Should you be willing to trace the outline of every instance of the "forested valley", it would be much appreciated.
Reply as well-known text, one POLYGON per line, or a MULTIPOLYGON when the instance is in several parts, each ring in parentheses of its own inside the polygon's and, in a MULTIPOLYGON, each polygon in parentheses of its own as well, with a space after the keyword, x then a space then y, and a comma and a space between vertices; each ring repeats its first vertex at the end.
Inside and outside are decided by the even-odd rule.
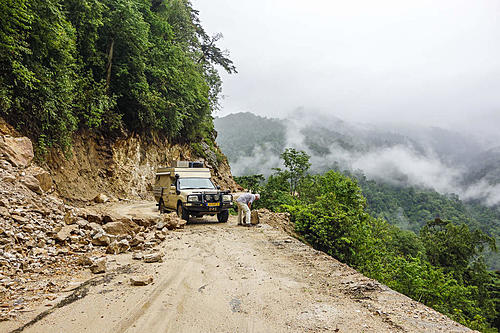
MULTIPOLYGON (((411 182, 427 176, 424 169, 413 177, 403 172, 412 170, 398 167, 407 161, 395 159, 410 156, 413 164, 443 168, 440 176, 430 180, 437 182, 446 178, 446 173, 452 173, 445 160, 463 163, 470 157, 473 161, 480 148, 458 135, 440 130, 424 131, 423 138, 385 130, 357 127, 339 120, 316 122, 306 113, 299 114, 298 121, 265 118, 246 113, 242 113, 214 119, 221 148, 227 154, 237 181, 244 187, 261 193, 262 198, 256 205, 270 210, 290 213, 299 237, 313 246, 354 267, 362 272, 474 329, 494 332, 499 325, 499 259, 498 248, 500 212, 497 205, 487 205, 481 196, 466 201, 452 193, 441 193, 430 187, 434 183, 419 185, 411 182), (368 176, 363 169, 349 166, 371 154, 375 158, 368 160, 372 165, 384 160, 386 152, 398 151, 384 162, 384 178, 368 176), (434 160, 426 152, 429 145, 440 154, 443 162, 434 160), (455 152, 447 142, 460 143, 461 153, 455 152)), ((483 162, 483 168, 470 168, 475 178, 480 172, 493 182, 498 178, 492 154, 488 159, 477 159, 477 164, 483 162)), ((467 172, 463 185, 473 178, 467 172)))

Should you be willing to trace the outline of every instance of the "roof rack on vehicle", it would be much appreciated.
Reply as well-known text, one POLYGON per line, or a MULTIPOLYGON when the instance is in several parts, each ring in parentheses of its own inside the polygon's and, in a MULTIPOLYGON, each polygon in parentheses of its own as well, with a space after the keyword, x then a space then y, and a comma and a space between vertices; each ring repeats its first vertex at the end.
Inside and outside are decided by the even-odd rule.
POLYGON ((175 161, 173 167, 180 168, 204 168, 204 162, 202 161, 175 161))

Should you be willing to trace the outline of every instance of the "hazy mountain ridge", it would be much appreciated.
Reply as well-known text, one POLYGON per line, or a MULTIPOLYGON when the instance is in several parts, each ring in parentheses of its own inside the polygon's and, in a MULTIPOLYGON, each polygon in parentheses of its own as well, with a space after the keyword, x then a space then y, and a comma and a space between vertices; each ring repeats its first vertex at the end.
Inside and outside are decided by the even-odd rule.
MULTIPOLYGON (((296 113, 287 119, 273 119, 261 117, 248 113, 240 113, 221 118, 216 118, 214 122, 218 135, 217 141, 228 158, 234 175, 262 174, 269 175, 274 167, 281 167, 279 154, 286 147, 293 147, 304 150, 311 156, 311 172, 323 172, 330 169, 346 171, 356 177, 368 201, 368 208, 371 213, 405 229, 418 231, 423 224, 437 216, 458 223, 465 223, 471 227, 479 228, 496 238, 499 243, 500 197, 500 148, 483 149, 480 143, 457 133, 437 128, 403 128, 399 131, 393 127, 382 128, 369 125, 352 124, 336 118, 311 117, 296 113), (239 147, 239 142, 244 142, 244 148, 239 147), (493 207, 485 207, 485 203, 493 207)), ((500 269, 499 254, 492 253, 487 256, 488 267, 500 269)))
POLYGON ((386 126, 378 126, 350 123, 335 117, 323 115, 312 115, 302 110, 293 113, 285 119, 264 118, 248 113, 239 113, 215 119, 215 127, 219 133, 218 142, 222 150, 228 156, 234 175, 254 173, 269 174, 273 167, 280 167, 278 154, 286 147, 293 147, 304 150, 311 155, 312 170, 319 172, 334 168, 356 171, 361 170, 368 178, 405 186, 412 185, 424 188, 430 188, 442 193, 457 193, 463 200, 479 199, 490 205, 500 204, 500 147, 488 148, 469 136, 436 127, 386 126), (240 142, 244 142, 244 146, 240 147, 240 142))

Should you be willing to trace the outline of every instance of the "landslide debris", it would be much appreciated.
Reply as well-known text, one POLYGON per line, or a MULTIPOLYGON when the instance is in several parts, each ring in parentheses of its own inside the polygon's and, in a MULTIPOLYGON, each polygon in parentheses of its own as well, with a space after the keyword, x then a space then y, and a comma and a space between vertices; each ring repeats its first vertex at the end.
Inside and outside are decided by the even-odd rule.
MULTIPOLYGON (((33 164, 33 148, 29 139, 0 136, 0 320, 9 320, 23 311, 29 311, 30 303, 53 301, 55 294, 63 289, 68 282, 67 276, 75 275, 87 268, 96 274, 106 272, 106 254, 117 254, 129 251, 148 251, 164 240, 169 229, 182 228, 185 223, 174 214, 169 214, 133 219, 122 216, 105 214, 95 212, 88 208, 80 208, 65 204, 63 200, 57 196, 50 174, 43 169, 33 164)), ((144 254, 145 261, 152 262, 161 261, 161 254, 144 254)))

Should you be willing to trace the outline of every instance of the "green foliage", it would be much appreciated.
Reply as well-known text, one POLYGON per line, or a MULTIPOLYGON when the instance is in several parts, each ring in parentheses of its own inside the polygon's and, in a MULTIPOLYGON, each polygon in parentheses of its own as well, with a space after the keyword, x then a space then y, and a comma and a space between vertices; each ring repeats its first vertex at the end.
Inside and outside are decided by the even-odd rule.
POLYGON ((428 222, 420 231, 421 238, 425 246, 427 257, 431 264, 445 268, 448 271, 454 271, 456 279, 462 279, 470 263, 482 253, 487 244, 491 249, 496 250, 494 239, 488 236, 478 229, 474 230, 470 230, 465 224, 457 225, 437 218, 428 222))
POLYGON ((241 186, 246 189, 248 189, 253 193, 259 193, 261 189, 261 186, 265 180, 264 176, 261 174, 257 174, 259 175, 242 176, 238 177, 234 177, 235 181, 241 186))
POLYGON ((35 0, 31 1, 13 0, 0 3, 0 62, 2 66, 2 75, 0 79, 0 114, 20 130, 37 141, 41 153, 51 146, 69 147, 72 133, 78 128, 96 129, 104 133, 110 133, 123 127, 138 132, 156 130, 171 138, 181 137, 191 140, 208 137, 203 134, 207 126, 213 128, 211 112, 216 106, 221 84, 215 65, 220 65, 231 73, 236 71, 227 53, 216 46, 216 41, 222 36, 208 37, 199 22, 196 12, 186 0, 163 1, 135 0, 35 0))
MULTIPOLYGON (((428 189, 420 189, 412 187, 405 187, 367 180, 361 175, 357 175, 360 186, 367 199, 367 209, 370 214, 383 218, 402 229, 411 230, 417 233, 428 221, 433 220, 437 217, 444 220, 458 224, 464 223, 472 229, 480 229, 498 242, 500 238, 500 210, 493 207, 487 207, 477 202, 464 203, 455 195, 444 195, 428 189)), ((486 248, 485 257, 489 267, 495 269, 500 269, 500 256, 494 251, 486 248)))
POLYGON ((314 204, 302 205, 285 206, 292 215, 292 220, 295 224, 296 230, 304 235, 306 240, 315 247, 325 252, 342 261, 351 263, 358 262, 363 244, 368 235, 367 223, 368 215, 361 211, 349 205, 341 204, 337 199, 336 193, 333 192, 320 196, 314 204))
POLYGON ((285 167, 287 168, 287 173, 288 179, 290 186, 290 194, 294 195, 297 190, 298 190, 300 181, 303 179, 307 171, 311 165, 309 161, 310 157, 303 151, 298 151, 293 148, 286 148, 284 152, 279 156, 283 159, 285 167))
POLYGON ((269 176, 266 183, 261 189, 261 199, 255 202, 257 208, 264 207, 276 212, 281 211, 284 205, 289 205, 295 203, 295 198, 289 194, 289 185, 287 181, 287 175, 281 172, 277 172, 276 174, 269 176))
POLYGON ((419 234, 408 230, 402 230, 380 218, 371 217, 366 209, 367 203, 356 181, 338 172, 329 171, 322 175, 303 175, 299 180, 301 196, 292 196, 289 192, 289 171, 277 170, 262 187, 260 205, 275 211, 285 210, 289 212, 296 229, 306 242, 356 268, 365 274, 414 299, 426 304, 471 328, 487 332, 497 332, 495 326, 498 321, 498 276, 488 272, 481 255, 487 245, 495 250, 494 240, 476 228, 470 228, 465 224, 456 224, 438 219, 426 223, 419 234))

